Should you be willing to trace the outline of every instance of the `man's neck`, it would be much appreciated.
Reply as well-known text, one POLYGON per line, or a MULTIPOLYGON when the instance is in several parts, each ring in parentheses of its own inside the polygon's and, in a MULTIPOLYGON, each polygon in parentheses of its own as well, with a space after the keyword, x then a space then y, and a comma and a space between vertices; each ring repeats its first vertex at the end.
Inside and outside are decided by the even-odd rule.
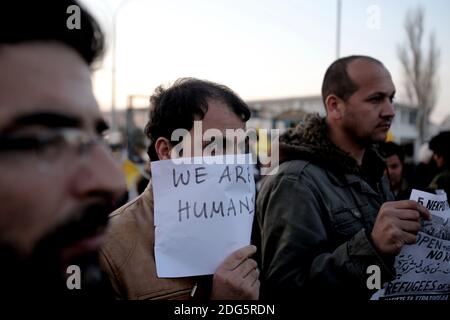
POLYGON ((357 142, 342 131, 329 126, 329 136, 331 141, 338 147, 344 151, 350 154, 350 156, 354 158, 361 167, 365 151, 366 148, 357 143, 357 142))

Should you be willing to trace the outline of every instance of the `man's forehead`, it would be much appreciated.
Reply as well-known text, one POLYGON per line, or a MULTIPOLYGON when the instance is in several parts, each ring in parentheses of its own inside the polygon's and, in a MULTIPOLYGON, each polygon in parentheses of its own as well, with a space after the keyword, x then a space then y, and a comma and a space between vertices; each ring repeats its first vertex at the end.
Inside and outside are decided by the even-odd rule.
POLYGON ((237 114, 232 111, 231 107, 224 102, 220 100, 216 99, 208 99, 208 110, 205 115, 203 119, 203 126, 207 128, 216 128, 220 130, 241 128, 245 128, 245 122, 241 120, 237 114))
POLYGON ((389 163, 395 163, 400 162, 400 159, 398 155, 397 154, 393 154, 391 155, 387 157, 386 156, 386 161, 389 163))
POLYGON ((88 67, 75 51, 62 45, 40 43, 30 43, 26 44, 14 45, 0 47, 0 89, 0 129, 19 118, 26 117, 38 113, 53 113, 79 119, 81 123, 88 125, 94 119, 101 118, 97 103, 93 95, 90 79, 90 72, 88 67))
POLYGON ((383 65, 376 62, 371 61, 362 59, 357 59, 349 64, 347 70, 349 75, 352 80, 360 89, 363 88, 375 90, 391 91, 395 90, 390 73, 383 65))

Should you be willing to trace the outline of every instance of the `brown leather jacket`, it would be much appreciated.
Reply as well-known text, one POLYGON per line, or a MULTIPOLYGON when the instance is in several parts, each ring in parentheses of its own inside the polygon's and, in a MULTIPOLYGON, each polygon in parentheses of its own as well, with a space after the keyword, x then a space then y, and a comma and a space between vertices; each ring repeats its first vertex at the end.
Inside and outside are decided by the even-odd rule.
POLYGON ((155 232, 154 219, 153 194, 150 182, 143 194, 134 200, 115 211, 110 216, 110 223, 100 255, 100 260, 102 268, 109 277, 116 296, 119 299, 208 299, 211 291, 211 276, 176 278, 157 278, 154 250, 155 232))

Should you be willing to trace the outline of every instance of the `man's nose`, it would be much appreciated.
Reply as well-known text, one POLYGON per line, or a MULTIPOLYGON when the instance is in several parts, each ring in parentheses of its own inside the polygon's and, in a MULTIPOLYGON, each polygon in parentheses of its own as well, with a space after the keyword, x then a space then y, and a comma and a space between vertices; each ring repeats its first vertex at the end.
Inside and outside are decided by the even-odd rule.
POLYGON ((383 106, 381 116, 383 118, 387 118, 391 119, 395 117, 395 110, 394 103, 391 101, 387 101, 383 106))
POLYGON ((82 197, 96 197, 101 196, 110 200, 115 203, 126 191, 126 184, 124 175, 118 164, 114 159, 111 152, 106 146, 94 145, 90 151, 90 153, 85 161, 74 176, 73 189, 77 196, 82 197))

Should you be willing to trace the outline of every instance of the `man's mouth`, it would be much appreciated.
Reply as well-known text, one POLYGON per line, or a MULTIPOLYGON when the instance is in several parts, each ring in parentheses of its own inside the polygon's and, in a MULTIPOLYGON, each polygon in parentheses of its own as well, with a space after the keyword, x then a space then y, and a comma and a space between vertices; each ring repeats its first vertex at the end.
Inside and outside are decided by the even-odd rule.
POLYGON ((112 209, 110 205, 103 203, 96 203, 79 210, 79 214, 75 214, 72 218, 62 225, 57 228, 51 233, 41 240, 35 250, 38 259, 51 261, 53 259, 58 259, 63 265, 68 264, 81 258, 92 255, 99 251, 108 220, 108 216, 112 209))
POLYGON ((70 263, 70 261, 75 261, 79 258, 90 254, 98 252, 101 246, 104 237, 103 232, 78 240, 71 244, 66 246, 61 252, 61 259, 63 264, 70 263))
POLYGON ((391 126, 391 123, 383 123, 379 125, 378 124, 378 128, 385 130, 389 130, 391 126))
POLYGON ((106 208, 103 206, 91 206, 85 213, 84 217, 78 222, 69 227, 68 232, 71 228, 72 233, 72 237, 68 238, 64 246, 61 247, 60 253, 63 262, 68 262, 77 260, 79 258, 98 252, 102 244, 102 242, 107 225, 107 219, 110 209, 106 208))

